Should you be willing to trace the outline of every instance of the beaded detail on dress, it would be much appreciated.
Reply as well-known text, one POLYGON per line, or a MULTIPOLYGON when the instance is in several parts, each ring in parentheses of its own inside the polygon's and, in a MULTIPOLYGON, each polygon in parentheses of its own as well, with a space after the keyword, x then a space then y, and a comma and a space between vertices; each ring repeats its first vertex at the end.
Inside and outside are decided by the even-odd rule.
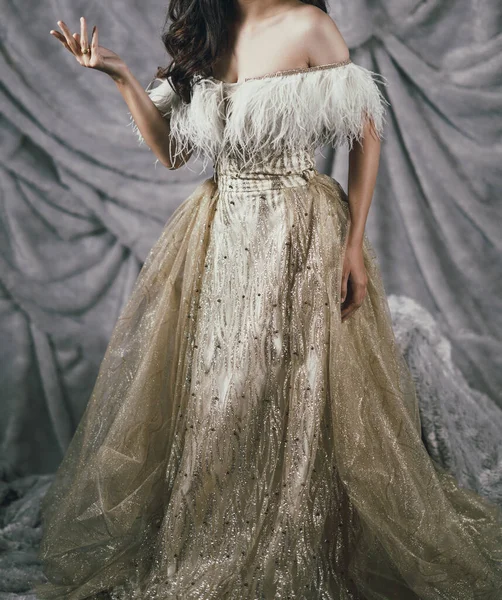
POLYGON ((341 61, 319 65, 306 67, 287 69, 279 70, 275 72, 268 73, 258 76, 246 78, 241 82, 228 82, 211 76, 210 79, 218 83, 226 85, 240 85, 249 81, 279 77, 301 73, 307 73, 322 70, 336 68, 347 65, 352 62, 350 58, 341 61))
POLYGON ((312 72, 344 66, 352 62, 350 58, 334 63, 329 63, 321 65, 312 66, 301 68, 280 70, 274 73, 265 74, 263 75, 244 79, 245 82, 255 80, 267 78, 278 77, 300 73, 308 72, 312 72))

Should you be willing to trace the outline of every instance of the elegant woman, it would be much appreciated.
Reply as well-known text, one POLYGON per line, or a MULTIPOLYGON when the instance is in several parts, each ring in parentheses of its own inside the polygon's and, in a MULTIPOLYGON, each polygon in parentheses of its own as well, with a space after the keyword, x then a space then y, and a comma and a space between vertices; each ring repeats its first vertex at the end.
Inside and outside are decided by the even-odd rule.
POLYGON ((214 164, 214 175, 200 184, 172 215, 146 261, 131 296, 114 329, 89 404, 42 506, 44 533, 40 553, 49 582, 36 586, 39 598, 238 599, 419 599, 436 600, 499 599, 502 587, 502 522, 500 508, 469 489, 462 489, 452 475, 433 462, 422 443, 418 404, 410 374, 395 342, 379 269, 364 230, 377 172, 386 105, 376 74, 352 62, 346 45, 322 0, 172 0, 169 10, 171 24, 162 38, 174 61, 144 89, 117 55, 99 45, 97 27, 89 40, 85 18, 78 35, 59 22, 62 32, 51 31, 84 67, 109 73, 127 103, 136 133, 168 169, 178 169, 194 154, 214 164), (335 179, 315 170, 314 153, 319 147, 349 143, 348 194, 335 179))

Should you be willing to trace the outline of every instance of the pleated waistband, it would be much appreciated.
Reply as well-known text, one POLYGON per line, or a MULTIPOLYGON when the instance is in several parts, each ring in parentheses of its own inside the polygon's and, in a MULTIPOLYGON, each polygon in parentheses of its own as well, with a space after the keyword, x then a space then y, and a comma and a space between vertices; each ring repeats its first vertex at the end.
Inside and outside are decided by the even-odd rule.
POLYGON ((235 193, 244 192, 257 192, 291 187, 306 186, 311 179, 318 173, 317 169, 312 167, 296 172, 287 172, 279 174, 275 174, 263 172, 255 172, 242 174, 236 173, 215 171, 214 178, 220 192, 231 192, 235 193))

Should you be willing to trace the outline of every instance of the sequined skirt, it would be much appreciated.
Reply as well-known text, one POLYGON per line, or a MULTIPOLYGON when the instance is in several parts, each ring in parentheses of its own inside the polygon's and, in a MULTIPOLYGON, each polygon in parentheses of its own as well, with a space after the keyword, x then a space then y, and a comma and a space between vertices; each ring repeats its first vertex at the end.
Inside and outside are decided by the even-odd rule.
POLYGON ((502 583, 502 521, 499 509, 473 492, 458 487, 454 479, 430 459, 421 440, 418 405, 411 377, 394 339, 385 292, 373 250, 365 237, 363 251, 368 277, 367 294, 361 308, 344 324, 340 318, 341 271, 349 217, 347 196, 338 182, 307 164, 292 164, 289 172, 238 174, 222 169, 199 186, 175 211, 147 259, 131 296, 116 325, 84 415, 44 502, 41 556, 49 582, 37 588, 39 598, 85 599, 106 590, 111 598, 235 600, 301 599, 345 600, 368 599, 498 599, 502 583))

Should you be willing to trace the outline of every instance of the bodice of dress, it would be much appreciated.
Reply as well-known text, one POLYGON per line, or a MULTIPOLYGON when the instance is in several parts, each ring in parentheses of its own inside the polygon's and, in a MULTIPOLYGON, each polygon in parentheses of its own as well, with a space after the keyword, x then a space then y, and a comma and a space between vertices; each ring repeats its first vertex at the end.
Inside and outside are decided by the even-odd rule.
POLYGON ((240 160, 228 154, 222 154, 214 166, 214 177, 220 192, 226 192, 237 193, 242 192, 257 193, 263 191, 306 185, 312 176, 316 173, 314 156, 307 151, 289 152, 281 153, 265 163, 252 164, 243 169, 240 160))
MULTIPOLYGON (((213 164, 215 177, 221 190, 237 184, 242 189, 269 189, 278 186, 298 185, 307 181, 315 170, 315 151, 320 147, 328 145, 333 147, 362 140, 367 118, 371 118, 378 136, 382 137, 386 101, 376 82, 387 84, 383 77, 347 59, 340 62, 299 69, 284 70, 234 83, 220 81, 212 77, 194 78, 190 103, 185 103, 174 91, 167 79, 154 79, 147 88, 149 96, 170 124, 172 159, 189 150, 203 161, 203 171, 210 160, 213 164)), ((136 125, 131 121, 140 141, 144 141, 136 125)))

